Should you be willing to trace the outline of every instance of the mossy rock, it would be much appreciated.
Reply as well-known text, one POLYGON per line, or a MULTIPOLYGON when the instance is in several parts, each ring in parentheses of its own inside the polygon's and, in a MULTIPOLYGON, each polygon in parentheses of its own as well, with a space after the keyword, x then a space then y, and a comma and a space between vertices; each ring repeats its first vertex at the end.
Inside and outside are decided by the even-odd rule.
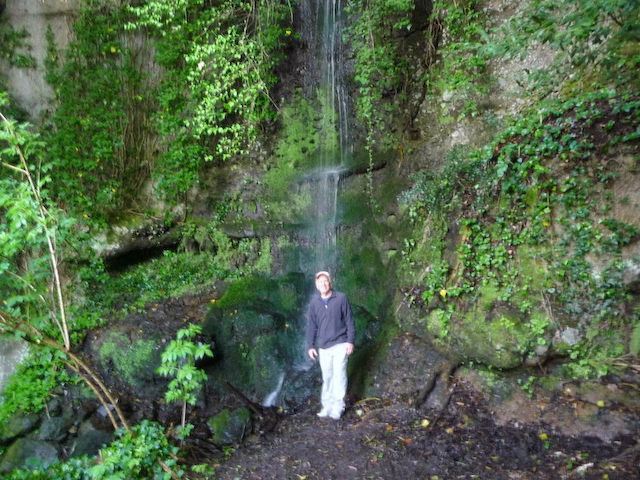
POLYGON ((216 346, 215 367, 210 373, 215 377, 226 379, 246 394, 262 398, 276 387, 283 372, 303 360, 304 312, 311 285, 301 274, 291 274, 278 279, 251 277, 244 278, 231 285, 224 296, 213 304, 202 326, 204 334, 213 337, 216 346))
POLYGON ((132 387, 141 388, 156 377, 156 369, 160 366, 161 350, 158 340, 151 338, 131 338, 127 333, 111 331, 101 344, 98 351, 101 364, 107 370, 114 369, 117 375, 132 387))
POLYGON ((514 368, 522 364, 528 341, 527 331, 523 324, 523 319, 512 309, 505 308, 486 313, 480 306, 470 310, 462 317, 458 317, 440 309, 433 310, 426 319, 426 328, 441 344, 446 343, 451 348, 455 348, 457 354, 471 361, 502 369, 514 368))
POLYGON ((6 445, 16 438, 26 434, 36 429, 41 418, 36 414, 17 414, 12 416, 4 422, 0 423, 0 445, 6 445))
POLYGON ((226 292, 224 296, 213 305, 211 311, 212 315, 221 310, 229 311, 233 309, 247 308, 284 317, 289 316, 299 309, 304 296, 308 290, 308 282, 302 274, 292 273, 278 279, 273 279, 256 276, 242 278, 231 285, 226 292))
POLYGON ((251 412, 245 408, 233 410, 226 409, 208 419, 208 424, 212 432, 212 441, 218 445, 228 445, 241 443, 245 435, 250 430, 251 412))
POLYGON ((0 473, 4 474, 8 473, 17 468, 29 468, 31 469, 48 467, 59 459, 57 448, 52 443, 43 441, 25 438, 20 438, 13 443, 5 452, 0 463, 0 473))

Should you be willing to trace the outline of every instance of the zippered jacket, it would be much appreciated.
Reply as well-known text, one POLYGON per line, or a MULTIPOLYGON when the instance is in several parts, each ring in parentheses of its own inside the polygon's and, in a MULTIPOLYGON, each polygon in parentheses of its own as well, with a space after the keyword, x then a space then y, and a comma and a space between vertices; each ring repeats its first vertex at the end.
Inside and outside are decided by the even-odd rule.
POLYGON ((355 325, 350 304, 345 294, 333 290, 326 307, 320 295, 315 296, 310 303, 308 314, 306 338, 307 344, 307 349, 313 348, 316 343, 318 347, 324 349, 329 348, 337 344, 346 342, 354 344, 355 334, 355 325))

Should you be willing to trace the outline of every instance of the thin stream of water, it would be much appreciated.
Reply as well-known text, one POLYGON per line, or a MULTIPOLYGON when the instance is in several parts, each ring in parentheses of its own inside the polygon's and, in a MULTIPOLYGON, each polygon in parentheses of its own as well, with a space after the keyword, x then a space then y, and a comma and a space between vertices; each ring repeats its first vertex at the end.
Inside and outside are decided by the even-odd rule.
POLYGON ((315 40, 314 48, 317 53, 319 78, 321 83, 317 90, 321 107, 320 120, 322 140, 319 149, 319 169, 313 176, 318 179, 311 187, 311 196, 313 204, 311 246, 313 253, 313 271, 326 270, 334 273, 337 266, 337 241, 339 173, 351 151, 349 135, 347 91, 344 80, 343 36, 342 0, 307 0, 307 4, 315 5, 320 36, 308 39, 311 43, 315 40))

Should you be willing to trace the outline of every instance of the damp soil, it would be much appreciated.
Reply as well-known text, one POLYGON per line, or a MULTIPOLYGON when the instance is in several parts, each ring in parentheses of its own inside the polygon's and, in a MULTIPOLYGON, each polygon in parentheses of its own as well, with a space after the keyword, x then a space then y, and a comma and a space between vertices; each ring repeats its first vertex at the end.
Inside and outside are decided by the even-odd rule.
POLYGON ((230 451, 216 463, 216 478, 225 479, 426 479, 433 480, 456 479, 556 479, 569 478, 592 479, 640 479, 640 455, 636 440, 630 437, 622 437, 608 443, 593 437, 568 437, 554 434, 552 427, 547 425, 519 427, 515 425, 497 426, 484 400, 470 385, 459 379, 453 386, 453 392, 446 407, 441 410, 417 410, 405 404, 375 399, 366 400, 351 406, 340 421, 319 419, 312 408, 283 416, 273 432, 248 438, 244 444, 230 451))

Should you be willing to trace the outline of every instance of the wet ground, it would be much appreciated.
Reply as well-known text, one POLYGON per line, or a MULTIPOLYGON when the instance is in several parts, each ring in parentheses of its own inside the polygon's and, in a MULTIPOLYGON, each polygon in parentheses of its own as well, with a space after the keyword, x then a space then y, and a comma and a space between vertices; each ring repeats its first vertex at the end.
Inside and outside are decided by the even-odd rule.
POLYGON ((609 442, 586 436, 574 438, 555 434, 552 427, 546 425, 519 427, 513 425, 497 426, 482 397, 462 380, 453 385, 453 393, 444 411, 418 410, 406 405, 373 399, 351 406, 340 421, 323 420, 316 417, 311 409, 283 417, 275 431, 264 436, 250 437, 245 445, 237 447, 217 463, 216 478, 225 479, 426 479, 433 480, 478 478, 486 480, 519 479, 640 479, 640 451, 632 437, 619 438, 609 442))

